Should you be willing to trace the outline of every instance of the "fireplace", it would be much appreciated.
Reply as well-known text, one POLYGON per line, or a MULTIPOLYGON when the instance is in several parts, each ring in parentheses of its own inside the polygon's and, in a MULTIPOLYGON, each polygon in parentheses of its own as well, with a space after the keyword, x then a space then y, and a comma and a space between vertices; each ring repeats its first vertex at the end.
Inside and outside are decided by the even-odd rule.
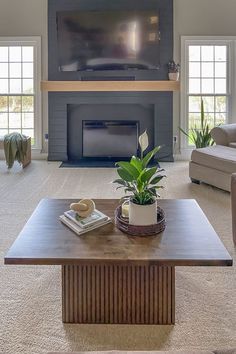
MULTIPOLYGON (((162 148, 158 154, 158 161, 173 161, 173 93, 169 92, 115 91, 97 92, 98 81, 114 81, 135 80, 139 81, 162 80, 167 80, 168 76, 167 62, 173 57, 173 0, 120 0, 114 1, 104 0, 100 1, 94 0, 48 0, 48 46, 49 50, 48 71, 48 79, 54 81, 94 81, 94 92, 72 92, 67 91, 57 92, 49 92, 48 98, 49 106, 49 152, 48 159, 52 161, 84 160, 93 158, 88 153, 84 154, 83 143, 83 121, 102 121, 137 122, 140 133, 147 129, 150 140, 150 148, 162 144, 162 148), (125 66, 121 68, 114 67, 109 69, 100 66, 99 70, 92 69, 84 70, 72 69, 68 71, 60 70, 60 50, 58 40, 58 27, 57 16, 59 12, 73 12, 110 11, 115 12, 124 11, 128 13, 134 9, 138 11, 149 11, 155 9, 155 13, 160 15, 159 31, 161 35, 158 41, 158 53, 149 45, 143 47, 145 54, 147 48, 149 55, 153 55, 158 68, 141 68, 125 66)), ((105 156, 95 156, 97 160, 111 157, 114 158, 113 154, 108 152, 105 156)), ((150 29, 150 34, 148 42, 153 43, 153 33, 150 29)), ((152 23, 157 31, 155 18, 151 18, 152 23)), ((128 153, 123 151, 124 158, 128 153)), ((129 146, 129 152, 134 151, 129 146)))
POLYGON ((158 161, 173 161, 173 133, 172 126, 173 104, 173 94, 169 92, 151 92, 145 93, 141 92, 129 93, 120 92, 90 93, 83 92, 79 93, 63 92, 49 92, 49 161, 56 161, 81 160, 83 157, 82 145, 83 137, 83 121, 133 121, 138 122, 140 134, 147 129, 150 141, 150 148, 161 144, 162 148, 158 154, 158 161))
POLYGON ((122 159, 127 159, 133 155, 137 155, 138 151, 138 136, 147 129, 150 143, 149 149, 153 148, 154 144, 154 104, 91 104, 67 105, 67 152, 69 161, 91 160, 93 159, 103 161, 116 161, 122 159))

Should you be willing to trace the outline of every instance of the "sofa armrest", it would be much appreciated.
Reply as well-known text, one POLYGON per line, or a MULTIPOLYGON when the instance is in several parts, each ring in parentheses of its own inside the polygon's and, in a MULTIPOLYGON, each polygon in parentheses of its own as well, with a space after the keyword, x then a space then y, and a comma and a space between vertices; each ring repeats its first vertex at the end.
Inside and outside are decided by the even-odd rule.
POLYGON ((211 136, 217 145, 222 145, 227 146, 232 142, 236 142, 236 124, 226 124, 228 125, 217 126, 219 127, 214 127, 211 131, 211 136))
POLYGON ((231 200, 232 218, 232 225, 233 239, 235 246, 236 244, 236 173, 233 173, 231 179, 231 200))

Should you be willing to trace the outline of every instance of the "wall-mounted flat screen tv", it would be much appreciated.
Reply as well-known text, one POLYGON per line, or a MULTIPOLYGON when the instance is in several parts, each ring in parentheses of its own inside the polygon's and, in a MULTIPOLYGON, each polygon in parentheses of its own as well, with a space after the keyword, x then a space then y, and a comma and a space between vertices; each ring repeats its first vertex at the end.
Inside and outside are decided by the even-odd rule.
POLYGON ((99 11, 57 12, 57 28, 59 71, 65 71, 127 70, 131 69, 138 70, 158 69, 159 65, 160 38, 159 31, 159 13, 157 9, 154 10, 136 11, 99 11))

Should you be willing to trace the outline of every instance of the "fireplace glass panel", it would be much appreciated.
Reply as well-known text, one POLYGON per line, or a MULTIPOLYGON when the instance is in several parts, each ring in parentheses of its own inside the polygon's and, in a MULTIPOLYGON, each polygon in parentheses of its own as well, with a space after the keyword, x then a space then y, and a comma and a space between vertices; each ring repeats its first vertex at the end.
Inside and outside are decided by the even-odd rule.
POLYGON ((83 121, 83 157, 87 157, 94 158, 98 157, 113 158, 127 158, 133 155, 136 155, 138 150, 138 143, 139 127, 138 122, 134 121, 127 122, 117 121, 85 120, 87 121, 83 121))

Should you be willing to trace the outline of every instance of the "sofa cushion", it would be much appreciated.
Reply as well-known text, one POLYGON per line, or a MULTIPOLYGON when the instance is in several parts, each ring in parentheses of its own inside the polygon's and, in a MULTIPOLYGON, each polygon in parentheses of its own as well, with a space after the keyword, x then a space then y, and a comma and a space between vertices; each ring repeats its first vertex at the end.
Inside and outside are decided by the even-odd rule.
POLYGON ((191 160, 196 163, 200 165, 201 165, 222 171, 231 174, 235 172, 236 172, 236 150, 233 148, 228 147, 219 145, 215 145, 217 146, 212 146, 204 148, 196 149, 192 151, 191 160))

